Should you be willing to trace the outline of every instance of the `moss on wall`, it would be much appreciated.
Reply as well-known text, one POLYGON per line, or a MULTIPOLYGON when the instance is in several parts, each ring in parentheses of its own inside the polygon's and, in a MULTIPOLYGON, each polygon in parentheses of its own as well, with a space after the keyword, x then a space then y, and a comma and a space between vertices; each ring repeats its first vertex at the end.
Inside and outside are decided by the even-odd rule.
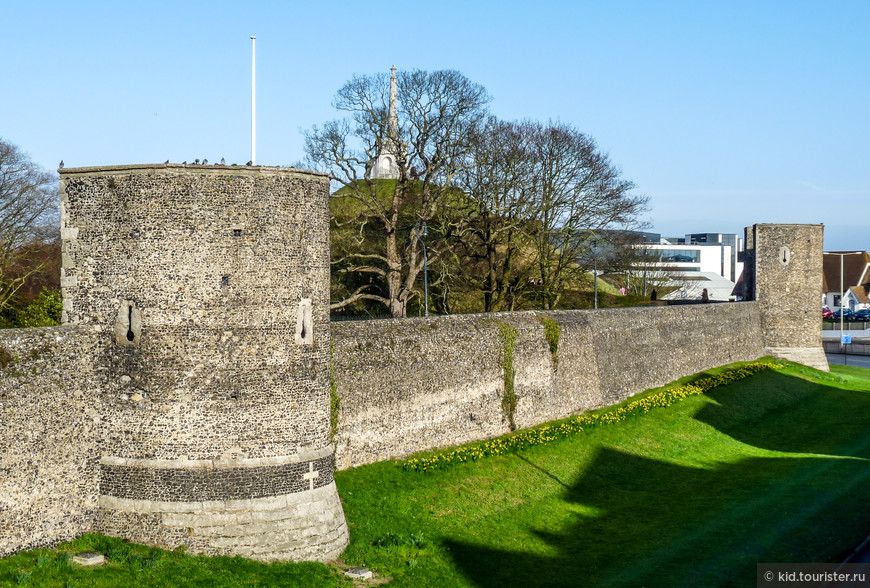
POLYGON ((515 381, 516 371, 514 367, 514 352, 518 333, 516 328, 506 323, 498 322, 499 331, 504 348, 503 347, 502 365, 504 377, 504 383, 502 403, 502 407, 504 415, 508 422, 511 431, 516 430, 515 417, 517 405, 517 397, 515 391, 515 381))
POLYGON ((538 315, 538 317, 545 329, 545 337, 548 344, 551 356, 553 360, 554 367, 558 367, 558 350, 561 333, 561 328, 558 322, 547 316, 543 315, 538 315))

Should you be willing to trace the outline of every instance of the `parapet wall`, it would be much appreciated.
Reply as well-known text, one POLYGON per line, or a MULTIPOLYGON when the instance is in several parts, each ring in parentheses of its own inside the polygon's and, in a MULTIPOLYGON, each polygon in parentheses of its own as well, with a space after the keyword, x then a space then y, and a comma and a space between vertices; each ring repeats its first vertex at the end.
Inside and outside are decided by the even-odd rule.
POLYGON ((400 458, 422 450, 488 438, 509 432, 509 421, 502 407, 505 387, 505 338, 516 334, 512 360, 517 404, 514 420, 519 429, 594 408, 613 404, 639 392, 709 368, 737 361, 754 360, 764 354, 759 308, 755 302, 668 307, 662 306, 584 311, 528 312, 449 316, 421 319, 338 322, 332 324, 334 388, 340 398, 335 464, 341 469, 391 458, 400 458), (552 346, 546 335, 548 321, 551 333, 559 331, 558 343, 552 346))
POLYGON ((3 375, 0 379, 0 556, 73 538, 90 530, 98 495, 100 418, 97 394, 99 373, 91 360, 96 343, 95 333, 88 327, 59 327, 0 331, 0 365, 3 375))

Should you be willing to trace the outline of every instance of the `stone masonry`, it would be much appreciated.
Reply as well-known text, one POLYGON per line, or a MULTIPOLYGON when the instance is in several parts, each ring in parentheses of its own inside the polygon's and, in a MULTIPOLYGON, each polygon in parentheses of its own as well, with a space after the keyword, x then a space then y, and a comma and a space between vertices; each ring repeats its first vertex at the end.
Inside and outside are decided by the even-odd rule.
POLYGON ((333 322, 333 382, 341 400, 336 441, 336 465, 341 469, 392 458, 402 458, 419 451, 495 437, 509 432, 509 420, 501 407, 505 386, 503 328, 516 332, 516 344, 513 352, 514 388, 518 401, 514 421, 520 429, 588 410, 617 403, 639 392, 709 368, 733 362, 754 360, 765 354, 757 302, 679 306, 655 306, 587 311, 515 312, 394 320, 333 322), (546 336, 544 320, 559 326, 559 339, 554 351, 546 336))
POLYGON ((192 552, 241 555, 263 560, 332 560, 348 542, 348 532, 334 480, 334 470, 503 434, 510 424, 501 402, 507 385, 505 333, 512 333, 516 426, 521 428, 623 400, 632 394, 715 366, 770 354, 825 369, 819 322, 822 232, 820 225, 756 225, 747 231, 746 302, 675 307, 656 306, 592 311, 526 312, 329 324, 328 178, 318 173, 283 168, 146 165, 68 169, 61 171, 64 327, 0 331, 0 556, 96 531, 171 548, 184 544, 192 552), (330 385, 341 399, 334 446, 330 439, 330 385))
POLYGON ((762 309, 761 322, 766 354, 808 365, 825 371, 829 369, 822 345, 820 304, 822 297, 823 225, 795 224, 758 224, 745 228, 746 260, 744 274, 745 299, 757 301, 762 309))
MULTIPOLYGON (((282 168, 206 166, 144 165, 61 170, 62 278, 65 332, 91 342, 81 350, 82 375, 94 374, 84 394, 75 372, 69 373, 71 392, 87 403, 85 432, 78 461, 88 474, 79 481, 78 523, 69 525, 69 534, 88 529, 171 548, 185 544, 193 552, 240 555, 262 559, 331 560, 347 545, 347 529, 333 478, 334 450, 329 441, 329 313, 328 180, 324 174, 282 168)), ((63 342, 46 345, 49 352, 63 342)))

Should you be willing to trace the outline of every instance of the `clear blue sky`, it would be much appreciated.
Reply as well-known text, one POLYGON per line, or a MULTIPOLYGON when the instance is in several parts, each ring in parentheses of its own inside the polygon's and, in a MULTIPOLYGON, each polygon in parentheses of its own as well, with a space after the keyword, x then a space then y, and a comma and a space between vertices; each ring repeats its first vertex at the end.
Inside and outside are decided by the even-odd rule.
POLYGON ((509 1, 371 2, 103 2, 4 2, 0 24, 3 63, 0 97, 0 136, 18 145, 44 167, 54 169, 61 158, 70 167, 203 159, 243 163, 250 159, 250 35, 257 35, 257 163, 286 166, 303 157, 302 131, 336 116, 330 104, 336 90, 355 73, 370 74, 390 69, 455 69, 490 90, 493 113, 505 119, 560 119, 591 135, 651 201, 649 217, 655 231, 674 236, 690 232, 738 232, 756 222, 825 223, 827 249, 870 249, 870 118, 870 32, 870 2, 733 1, 729 2, 509 1))

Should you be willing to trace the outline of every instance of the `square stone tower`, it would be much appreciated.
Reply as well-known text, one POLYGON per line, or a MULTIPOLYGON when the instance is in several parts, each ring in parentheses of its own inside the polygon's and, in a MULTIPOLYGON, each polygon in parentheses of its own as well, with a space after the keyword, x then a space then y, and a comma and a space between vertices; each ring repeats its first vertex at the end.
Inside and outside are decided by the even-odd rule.
POLYGON ((99 394, 101 461, 96 531, 169 548, 184 544, 193 552, 239 555, 267 560, 331 560, 347 545, 347 529, 333 478, 334 458, 330 438, 328 177, 319 173, 276 167, 132 165, 60 170, 63 310, 64 323, 92 326, 102 334, 101 353, 93 359, 105 376, 99 394))
POLYGON ((744 290, 746 299, 758 301, 765 350, 767 354, 814 367, 825 371, 829 369, 822 345, 820 309, 822 294, 823 224, 757 224, 745 229, 745 241, 744 290))

